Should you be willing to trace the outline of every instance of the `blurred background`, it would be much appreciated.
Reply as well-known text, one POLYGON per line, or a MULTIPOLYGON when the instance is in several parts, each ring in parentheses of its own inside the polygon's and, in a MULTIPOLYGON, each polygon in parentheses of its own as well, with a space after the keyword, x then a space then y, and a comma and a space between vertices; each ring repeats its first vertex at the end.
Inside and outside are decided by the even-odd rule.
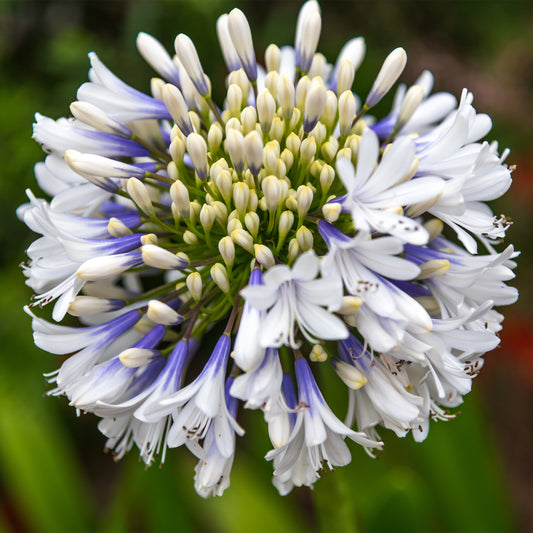
MULTIPOLYGON (((30 321, 21 309, 31 296, 18 266, 34 236, 15 218, 14 209, 25 200, 24 188, 36 190, 32 166, 44 157, 38 145, 30 139, 34 112, 57 118, 66 114, 79 85, 85 81, 88 68, 87 52, 94 50, 117 75, 138 89, 148 91, 152 72, 135 50, 135 36, 141 29, 157 37, 171 51, 175 34, 185 32, 194 40, 205 69, 213 83, 215 102, 222 95, 225 70, 216 39, 215 18, 237 5, 249 18, 258 58, 269 43, 292 44, 299 1, 159 0, 1 0, 0 13, 0 197, 7 203, 0 212, 0 352, 0 531, 195 531, 230 532, 279 531, 409 531, 414 532, 533 531, 533 338, 531 254, 521 254, 515 284, 522 294, 518 304, 507 310, 501 346, 487 357, 485 366, 455 421, 433 423, 428 439, 421 445, 382 430, 387 452, 378 460, 372 460, 354 446, 352 464, 324 477, 313 490, 301 489, 282 499, 270 483, 271 465, 262 460, 270 445, 259 413, 242 413, 242 424, 249 430, 236 457, 229 488, 222 499, 203 501, 193 490, 193 460, 185 450, 170 450, 163 469, 155 465, 146 471, 133 450, 120 464, 103 451, 105 439, 98 433, 94 416, 77 417, 64 399, 42 398, 48 388, 42 374, 56 369, 60 362, 33 346, 30 321), (332 490, 346 503, 332 506, 332 490)), ((368 90, 386 54, 397 46, 404 46, 410 59, 401 79, 411 84, 426 67, 435 74, 435 90, 447 90, 458 96, 464 86, 475 93, 475 108, 492 116, 494 127, 488 137, 513 150, 507 162, 517 166, 512 189, 493 209, 512 217, 515 223, 508 232, 508 241, 524 252, 530 244, 533 190, 533 3, 526 1, 348 0, 322 3, 323 29, 319 49, 332 62, 346 40, 362 34, 367 40, 367 56, 357 74, 354 89, 368 90)), ((390 97, 375 113, 387 113, 390 97)))

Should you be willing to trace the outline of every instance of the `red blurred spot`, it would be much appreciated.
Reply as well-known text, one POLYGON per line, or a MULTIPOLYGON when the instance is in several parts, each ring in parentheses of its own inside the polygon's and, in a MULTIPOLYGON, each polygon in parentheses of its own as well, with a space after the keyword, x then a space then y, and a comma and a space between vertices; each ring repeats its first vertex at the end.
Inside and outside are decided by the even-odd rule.
POLYGON ((533 321, 521 315, 512 314, 505 319, 501 333, 501 352, 499 360, 502 364, 508 363, 516 367, 517 374, 521 375, 529 383, 533 386, 533 321))
POLYGON ((510 195, 514 204, 520 207, 529 207, 533 197, 533 160, 531 160, 531 156, 523 156, 518 158, 518 162, 515 169, 512 174, 513 181, 513 185, 510 190, 510 195))

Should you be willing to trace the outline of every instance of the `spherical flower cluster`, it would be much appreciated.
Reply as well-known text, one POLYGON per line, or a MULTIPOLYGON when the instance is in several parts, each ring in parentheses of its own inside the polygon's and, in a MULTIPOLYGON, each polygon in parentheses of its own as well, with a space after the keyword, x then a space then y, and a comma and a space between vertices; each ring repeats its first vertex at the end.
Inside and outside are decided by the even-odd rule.
POLYGON ((310 0, 299 11, 294 47, 268 45, 263 68, 256 61, 249 24, 239 8, 218 18, 217 33, 228 72, 226 98, 221 107, 211 99, 211 85, 189 36, 178 34, 172 58, 158 41, 143 32, 136 39, 140 53, 161 77, 152 78, 150 96, 133 89, 109 71, 93 52, 88 82, 80 87, 69 118, 54 120, 37 114, 33 136, 49 154, 35 169, 38 185, 52 200, 39 199, 28 190, 29 203, 19 207, 19 216, 40 237, 28 248, 24 274, 35 295, 29 308, 36 345, 53 354, 71 354, 49 378, 53 395, 65 395, 78 412, 90 412, 101 418, 98 426, 118 459, 136 444, 146 465, 184 443, 198 458, 194 485, 201 496, 220 495, 229 485, 237 438, 245 433, 239 422, 239 406, 263 411, 273 449, 265 457, 274 463, 273 484, 285 495, 295 486, 314 484, 323 469, 350 463, 346 436, 373 454, 382 448, 379 427, 422 441, 427 436, 430 419, 448 420, 483 364, 483 354, 497 346, 502 315, 493 308, 515 302, 518 292, 504 283, 513 277, 513 246, 497 251, 510 221, 494 215, 485 202, 501 196, 511 184, 510 171, 496 145, 481 141, 491 128, 489 116, 475 112, 472 94, 465 89, 459 101, 449 93, 431 94, 432 76, 425 70, 412 87, 398 86, 391 113, 378 120, 370 111, 396 83, 406 64, 406 52, 399 47, 386 58, 369 92, 357 87, 362 99, 351 90, 366 49, 361 36, 346 43, 334 65, 316 51, 321 27, 320 5, 310 0), (347 389, 346 413, 333 413, 314 373, 327 360, 347 389), (38 316, 34 308, 52 307, 52 321, 38 316))

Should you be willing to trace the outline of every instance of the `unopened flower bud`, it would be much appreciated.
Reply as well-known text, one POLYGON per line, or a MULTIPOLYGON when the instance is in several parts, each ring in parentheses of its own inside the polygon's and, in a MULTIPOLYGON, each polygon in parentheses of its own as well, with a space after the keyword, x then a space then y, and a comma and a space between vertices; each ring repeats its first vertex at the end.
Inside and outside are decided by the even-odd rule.
POLYGON ((92 296, 77 296, 71 303, 68 309, 68 313, 73 316, 84 316, 97 314, 116 310, 122 308, 125 304, 124 300, 103 298, 92 296))
POLYGON ((247 184, 243 182, 238 182, 233 185, 233 201, 236 208, 238 212, 245 212, 247 208, 250 194, 250 190, 247 184))
POLYGON ((256 131, 257 119, 257 114, 256 109, 252 106, 247 106, 242 110, 241 115, 242 133, 246 136, 251 132, 256 131))
POLYGON ((343 59, 340 64, 337 71, 337 88, 336 90, 337 94, 341 94, 346 91, 350 91, 354 80, 355 72, 355 67, 353 63, 348 59, 343 59))
POLYGON ((292 238, 289 242, 288 251, 288 255, 289 263, 291 263, 295 261, 297 257, 301 254, 301 249, 296 238, 292 238))
POLYGON ((290 79, 287 76, 283 75, 278 78, 277 87, 277 94, 281 107, 282 107, 283 117, 288 120, 291 118, 293 111, 295 103, 295 90, 294 85, 290 79))
POLYGON ((171 252, 158 246, 149 244, 141 246, 142 260, 146 265, 162 269, 179 269, 187 266, 187 262, 181 259, 171 252))
POLYGON ((394 129, 396 131, 400 131, 411 118, 419 106, 426 96, 424 88, 420 85, 416 84, 409 88, 402 102, 394 129))
POLYGON ((377 104, 382 98, 391 88, 397 80, 403 71, 407 60, 407 56, 405 50, 400 47, 392 51, 385 60, 377 77, 365 102, 365 107, 370 108, 377 104))
POLYGON ((188 188, 180 180, 176 180, 170 187, 170 194, 172 201, 177 207, 178 212, 181 218, 189 218, 190 214, 190 204, 188 188))
POLYGON ((139 207, 143 212, 149 215, 154 215, 155 211, 146 186, 138 179, 133 177, 127 180, 127 192, 130 197, 139 207))
POLYGON ((300 150, 301 160, 307 163, 312 161, 316 153, 317 146, 315 141, 313 137, 304 139, 301 143, 300 150))
POLYGON ((149 319, 158 324, 167 325, 175 325, 181 323, 183 319, 172 307, 158 300, 149 300, 147 314, 149 319))
POLYGON ((194 132, 189 116, 189 111, 187 105, 183 96, 179 89, 174 84, 166 84, 162 89, 162 97, 164 103, 176 124, 183 134, 187 136, 194 132))
POLYGON ((311 81, 308 76, 303 76, 298 82, 296 89, 296 107, 302 112, 304 112, 307 94, 311 81))
POLYGON ((225 293, 228 293, 230 289, 230 285, 228 275, 225 267, 221 263, 217 263, 211 267, 210 271, 211 277, 220 290, 225 293))
POLYGON ((342 211, 342 205, 339 203, 333 202, 331 203, 326 203, 322 208, 322 212, 325 220, 331 223, 335 222, 339 217, 342 211))
POLYGON ((254 247, 255 257, 260 264, 267 269, 272 268, 275 264, 275 260, 272 251, 267 246, 260 244, 255 244, 254 247))
POLYGON ((250 233, 243 229, 236 229, 231 232, 231 237, 235 243, 240 246, 247 251, 252 254, 254 253, 253 242, 253 238, 250 233))
POLYGON ((328 356, 327 352, 324 349, 321 345, 317 344, 313 345, 312 349, 309 355, 310 360, 316 362, 323 362, 327 360, 328 356))
POLYGON ((114 217, 110 217, 107 229, 109 234, 113 237, 121 237, 132 233, 131 229, 126 226, 120 219, 114 217))
POLYGON ((347 90, 340 95, 338 100, 339 118, 339 128, 342 136, 348 136, 349 133, 356 115, 356 102, 352 91, 347 90))
POLYGON ((221 50, 226 64, 230 72, 235 71, 241 68, 241 62, 230 35, 228 25, 228 14, 223 14, 217 19, 216 28, 218 38, 221 50))
POLYGON ((244 140, 244 145, 246 156, 246 161, 249 168, 253 175, 259 174, 262 165, 263 151, 263 141, 260 134, 254 130, 247 134, 244 140))
POLYGON ((428 279, 438 277, 444 274, 449 270, 450 266, 450 261, 443 259, 433 259, 435 260, 430 260, 418 265, 420 268, 420 273, 416 279, 428 279))
POLYGON ((243 12, 239 8, 235 8, 228 14, 228 29, 234 46, 240 59, 243 68, 251 82, 255 82, 257 78, 257 67, 251 32, 248 22, 243 12))
POLYGON ((297 199, 298 206, 297 209, 299 217, 304 217, 308 212, 310 207, 313 200, 313 193, 312 189, 308 186, 303 185, 298 187, 296 199, 297 199))
POLYGON ((195 46, 189 37, 184 34, 179 34, 175 40, 175 47, 178 58, 185 69, 190 79, 202 97, 209 97, 210 93, 210 87, 206 76, 203 71, 195 46))
POLYGON ((244 222, 247 229, 254 238, 255 239, 258 234, 260 224, 260 220, 258 214, 253 211, 249 211, 245 216, 244 222))
POLYGON ((242 103, 243 101, 243 96, 241 88, 236 84, 231 84, 228 89, 226 98, 227 106, 231 116, 236 117, 240 117, 242 103))
POLYGON ((300 248, 304 252, 310 250, 313 246, 313 236, 311 231, 307 227, 302 225, 296 232, 296 238, 300 248))
POLYGON ((313 81, 309 87, 306 95, 305 106, 303 111, 304 115, 303 127, 305 132, 310 132, 315 126, 323 111, 326 102, 327 92, 322 82, 318 82, 313 81))
POLYGON ((132 134, 131 130, 121 123, 109 117, 106 113, 96 106, 87 102, 76 101, 70 105, 70 109, 73 116, 78 120, 94 128, 99 131, 116 135, 127 138, 129 138, 132 134))
POLYGON ((218 122, 211 123, 209 130, 207 140, 208 147, 211 154, 215 153, 219 148, 222 142, 223 138, 223 132, 222 128, 218 122))
POLYGON ((187 138, 186 142, 187 150, 193 163, 198 178, 203 181, 207 178, 208 173, 207 150, 207 145, 204 139, 200 134, 192 133, 187 138))
POLYGON ((194 233, 189 230, 185 230, 183 234, 183 239, 186 244, 191 245, 195 245, 199 243, 198 238, 194 233))
POLYGON ((281 62, 281 52, 278 46, 274 44, 270 44, 265 51, 265 63, 267 72, 275 71, 279 71, 280 66, 281 62))
POLYGON ((292 227, 294 223, 294 213, 289 210, 281 212, 278 229, 280 237, 283 238, 288 234, 292 227))
POLYGON ((268 132, 270 129, 276 108, 276 104, 274 99, 271 94, 267 89, 262 89, 259 93, 257 97, 257 112, 260 124, 263 132, 268 132))
POLYGON ((261 183, 261 187, 267 204, 267 208, 270 212, 274 212, 277 208, 281 199, 281 187, 280 180, 275 176, 266 176, 261 183))
POLYGON ((228 268, 231 268, 233 265, 235 257, 235 246, 233 240, 230 236, 226 236, 219 240, 218 248, 223 259, 228 268))
POLYGON ((354 315, 358 310, 363 303, 363 301, 360 297, 354 296, 344 296, 342 299, 341 305, 337 312, 343 315, 354 315))
POLYGON ((216 217, 215 209, 210 205, 204 204, 201 209, 199 217, 202 226, 204 230, 209 231, 212 227, 216 217))
POLYGON ((234 129, 227 130, 226 141, 225 145, 226 149, 229 154, 235 170, 239 175, 244 169, 244 138, 241 132, 234 129))
POLYGON ((296 156, 300 153, 301 139, 293 132, 291 132, 288 136, 286 140, 286 145, 287 149, 289 149, 294 156, 296 156))
POLYGON ((148 365, 150 362, 160 355, 160 351, 144 348, 133 347, 122 351, 118 356, 119 359, 124 366, 130 368, 136 368, 148 365))
POLYGON ((312 60, 315 53, 319 38, 321 29, 321 22, 320 9, 317 2, 307 2, 302 8, 298 17, 295 44, 296 65, 300 68, 303 73, 309 72, 312 60))
POLYGON ((189 292, 194 301, 198 302, 201 298, 203 285, 201 276, 199 272, 193 272, 187 276, 186 281, 186 285, 189 292))
POLYGON ((364 386, 368 381, 365 375, 354 366, 337 358, 333 358, 331 362, 336 372, 345 384, 352 390, 357 390, 364 386))
POLYGON ((284 129, 285 127, 283 121, 279 117, 275 116, 272 121, 272 123, 269 131, 269 135, 271 139, 275 139, 280 143, 284 135, 284 129))

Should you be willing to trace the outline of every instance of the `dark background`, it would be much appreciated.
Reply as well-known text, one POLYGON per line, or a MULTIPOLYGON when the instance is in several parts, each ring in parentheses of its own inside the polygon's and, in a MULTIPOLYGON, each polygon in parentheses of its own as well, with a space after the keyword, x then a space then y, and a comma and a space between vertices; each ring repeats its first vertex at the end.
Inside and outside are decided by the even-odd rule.
MULTIPOLYGON (((532 287, 529 248, 533 191, 533 3, 524 1, 350 1, 322 2, 323 28, 319 49, 332 62, 345 41, 360 34, 366 37, 367 56, 357 74, 354 90, 366 94, 386 54, 398 45, 406 48, 409 63, 401 79, 412 83, 425 67, 435 73, 435 90, 447 90, 458 96, 464 86, 474 92, 476 109, 491 114, 495 126, 487 138, 512 149, 508 163, 517 165, 512 189, 493 209, 514 218, 506 239, 522 251, 515 283, 522 295, 518 304, 507 309, 501 347, 486 357, 486 365, 454 422, 433 424, 427 442, 415 446, 410 437, 400 440, 385 430, 386 456, 374 462, 354 448, 352 464, 324 477, 313 490, 301 489, 282 499, 270 484, 271 466, 262 459, 269 447, 259 412, 241 414, 248 433, 241 443, 232 474, 232 485, 221 500, 202 501, 191 488, 194 462, 185 450, 169 450, 167 464, 144 471, 133 450, 119 465, 101 451, 105 440, 97 431, 94 416, 77 418, 64 399, 42 398, 47 386, 41 374, 55 369, 60 362, 32 346, 30 322, 21 309, 31 295, 17 266, 24 258, 24 250, 34 237, 13 215, 17 206, 25 201, 24 188, 36 190, 32 166, 44 157, 39 146, 30 139, 34 112, 57 118, 66 114, 78 86, 86 80, 88 67, 87 52, 93 50, 121 79, 146 92, 152 72, 135 50, 135 36, 140 29, 156 36, 171 51, 175 34, 185 32, 194 40, 206 72, 211 77, 215 100, 222 101, 225 71, 214 28, 217 17, 236 5, 225 0, 141 1, 60 1, 0 0, 0 197, 4 205, 0 212, 0 343, 0 529, 23 531, 332 531, 346 510, 330 496, 338 485, 355 508, 354 530, 380 531, 533 531, 533 463, 533 430, 532 287)), ((237 2, 250 21, 258 60, 269 43, 292 44, 299 1, 237 2)), ((385 114, 390 97, 375 112, 385 114)))

